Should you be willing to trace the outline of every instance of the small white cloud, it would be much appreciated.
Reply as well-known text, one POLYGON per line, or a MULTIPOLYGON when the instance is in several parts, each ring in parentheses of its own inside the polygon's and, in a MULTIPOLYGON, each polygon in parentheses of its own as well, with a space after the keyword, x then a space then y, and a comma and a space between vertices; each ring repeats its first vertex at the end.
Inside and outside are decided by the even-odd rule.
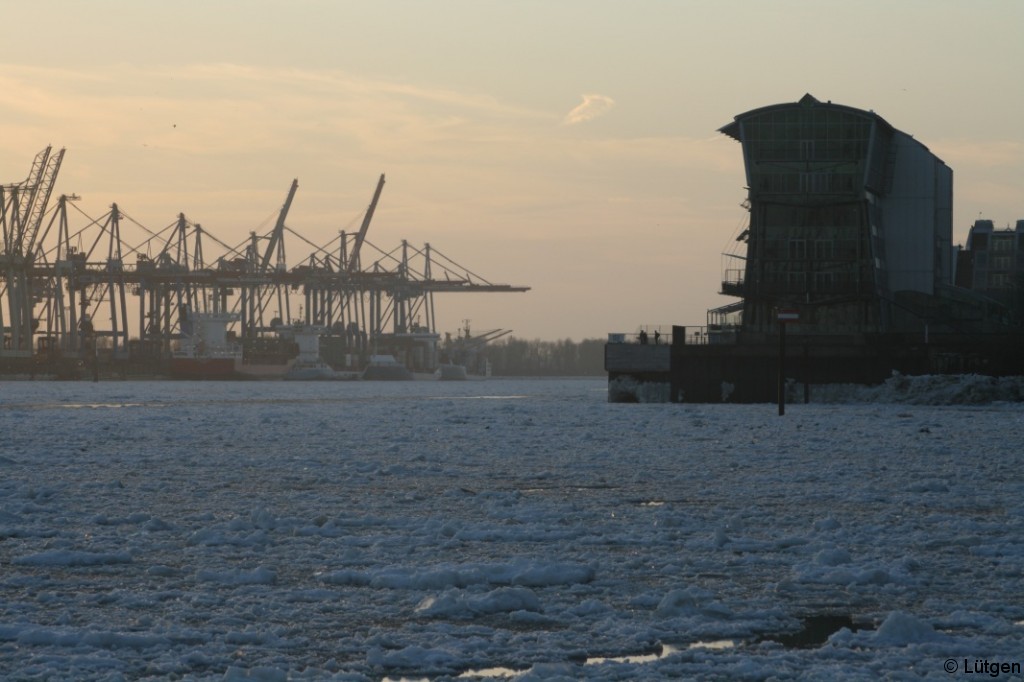
POLYGON ((583 101, 568 113, 563 120, 564 125, 573 125, 592 120, 607 113, 615 104, 613 99, 604 95, 594 94, 582 94, 583 101))

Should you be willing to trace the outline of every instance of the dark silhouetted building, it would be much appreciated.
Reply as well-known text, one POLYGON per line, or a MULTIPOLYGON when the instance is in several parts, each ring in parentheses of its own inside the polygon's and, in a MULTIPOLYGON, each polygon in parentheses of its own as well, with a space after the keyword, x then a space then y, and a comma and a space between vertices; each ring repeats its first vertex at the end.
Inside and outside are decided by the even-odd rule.
POLYGON ((761 107, 738 115, 720 131, 741 143, 744 162, 749 222, 737 241, 745 246, 723 273, 721 293, 739 300, 708 311, 707 330, 697 333, 682 327, 673 330, 671 354, 662 373, 652 367, 646 352, 608 344, 605 354, 611 393, 630 400, 628 392, 612 390, 617 377, 621 386, 664 381, 669 399, 703 402, 725 400, 750 401, 771 399, 778 384, 778 342, 783 323, 789 337, 787 379, 803 383, 878 383, 896 371, 905 373, 958 372, 1015 373, 1020 371, 1019 333, 1008 292, 1024 264, 1023 220, 1015 231, 1001 232, 975 226, 968 244, 969 258, 952 245, 953 171, 923 144, 871 111, 820 101, 808 94, 796 102, 761 107), (971 269, 971 286, 963 286, 966 269, 971 269))
POLYGON ((957 284, 989 297, 1009 307, 1012 313, 1019 317, 1024 313, 1024 220, 1017 220, 1015 228, 996 229, 992 220, 977 220, 970 229, 965 250, 959 251, 957 273, 957 284))

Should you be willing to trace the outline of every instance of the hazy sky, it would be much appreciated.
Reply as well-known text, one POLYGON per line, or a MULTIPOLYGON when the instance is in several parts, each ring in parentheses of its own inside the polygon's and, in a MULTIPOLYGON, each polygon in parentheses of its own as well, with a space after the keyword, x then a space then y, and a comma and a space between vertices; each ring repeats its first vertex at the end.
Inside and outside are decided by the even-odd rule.
MULTIPOLYGON (((81 194, 80 209, 98 218, 113 204, 151 230, 167 226, 181 212, 230 245, 270 228, 294 177, 300 184, 287 225, 319 245, 357 227, 381 172, 388 180, 367 239, 383 248, 426 243, 491 282, 531 286, 526 294, 450 294, 437 297, 438 331, 455 331, 466 317, 475 329, 508 328, 526 339, 592 338, 645 325, 704 324, 706 309, 735 300, 717 295, 723 259, 745 217, 741 147, 716 131, 747 109, 799 99, 803 94, 876 112, 926 145, 954 170, 954 238, 960 243, 979 214, 1002 227, 1024 217, 1024 40, 1024 1, 914 0, 714 2, 565 0, 474 1, 180 0, 39 0, 4 4, 0 64, 0 184, 24 180, 36 153, 48 144, 67 149, 56 192, 81 194)), ((312 249, 290 239, 288 266, 298 264, 312 249)))

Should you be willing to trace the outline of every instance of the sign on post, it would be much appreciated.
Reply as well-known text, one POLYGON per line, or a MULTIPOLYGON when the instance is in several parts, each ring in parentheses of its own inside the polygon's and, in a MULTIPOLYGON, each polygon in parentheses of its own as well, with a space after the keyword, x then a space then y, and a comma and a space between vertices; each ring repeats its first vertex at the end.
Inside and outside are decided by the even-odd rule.
POLYGON ((778 413, 780 416, 784 415, 785 407, 785 331, 786 323, 799 322, 799 312, 797 309, 785 308, 778 308, 776 312, 779 323, 779 354, 778 369, 779 373, 778 378, 778 413))
POLYGON ((795 322, 799 321, 799 311, 795 309, 777 309, 777 320, 781 322, 795 322))

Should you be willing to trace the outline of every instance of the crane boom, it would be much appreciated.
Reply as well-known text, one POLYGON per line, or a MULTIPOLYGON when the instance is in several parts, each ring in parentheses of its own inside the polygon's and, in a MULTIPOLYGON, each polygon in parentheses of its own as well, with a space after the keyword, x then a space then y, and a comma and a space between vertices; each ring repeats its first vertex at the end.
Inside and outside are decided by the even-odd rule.
POLYGON ((5 197, 5 209, 11 212, 5 216, 4 232, 5 250, 8 254, 27 255, 26 236, 31 228, 31 217, 35 208, 40 187, 46 173, 52 147, 48 146, 36 155, 28 177, 22 182, 11 187, 13 194, 9 201, 5 197))
POLYGON ((30 257, 35 247, 35 242, 57 178, 65 151, 62 147, 55 155, 48 157, 45 169, 40 180, 40 185, 29 215, 26 222, 27 236, 27 243, 24 249, 24 254, 30 257))
POLYGON ((28 177, 21 184, 22 191, 19 195, 19 214, 23 225, 24 225, 35 201, 41 178, 42 178, 51 152, 52 147, 48 146, 36 155, 28 177))
POLYGON ((259 271, 262 273, 268 272, 269 263, 271 259, 282 239, 285 221, 298 186, 298 180, 294 179, 284 204, 281 209, 277 222, 271 234, 269 243, 263 257, 259 271))
POLYGON ((356 237, 347 267, 348 272, 354 272, 358 270, 359 266, 359 253, 367 232, 384 185, 386 176, 382 173, 370 204, 367 210, 358 233, 356 237))

